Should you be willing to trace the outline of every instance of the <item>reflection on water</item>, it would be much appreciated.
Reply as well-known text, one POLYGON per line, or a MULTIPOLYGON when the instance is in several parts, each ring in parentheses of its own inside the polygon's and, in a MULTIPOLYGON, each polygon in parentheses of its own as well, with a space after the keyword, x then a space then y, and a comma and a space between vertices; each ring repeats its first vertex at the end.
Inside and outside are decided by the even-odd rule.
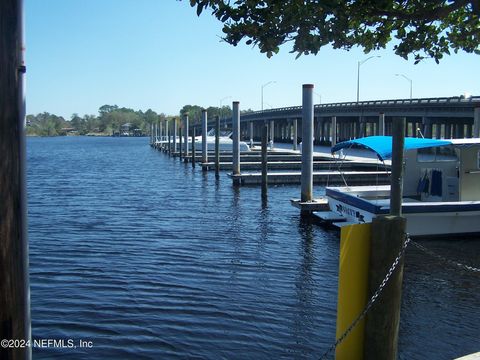
MULTIPOLYGON (((288 200, 299 195, 298 187, 269 187, 267 197, 262 197, 260 187, 231 187, 231 180, 223 172, 216 181, 214 172, 204 172, 149 148, 145 138, 60 138, 28 139, 28 175, 32 329, 34 338, 61 338, 88 339, 94 342, 93 349, 34 349, 34 359, 48 359, 58 357, 75 359, 164 358, 318 358, 334 341, 335 331, 338 255, 338 234, 301 219, 288 200)), ((480 288, 478 276, 447 268, 411 246, 407 252, 400 332, 400 359, 449 358, 478 350, 480 288)), ((453 243, 432 241, 428 244, 434 250, 478 266, 480 250, 479 241, 453 243)))

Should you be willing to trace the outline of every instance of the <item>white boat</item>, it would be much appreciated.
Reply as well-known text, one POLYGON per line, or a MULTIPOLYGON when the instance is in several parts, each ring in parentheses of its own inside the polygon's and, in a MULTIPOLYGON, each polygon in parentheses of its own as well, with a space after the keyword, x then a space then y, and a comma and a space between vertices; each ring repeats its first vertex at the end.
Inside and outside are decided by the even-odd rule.
MULTIPOLYGON (((407 232, 412 236, 431 236, 461 234, 480 234, 480 139, 455 139, 443 140, 412 138, 405 138, 402 214, 407 220, 407 232)), ((373 217, 390 213, 390 185, 382 186, 361 186, 327 187, 326 191, 330 212, 320 212, 315 215, 326 220, 333 221, 336 225, 371 222, 373 217)), ((332 148, 332 153, 353 146, 360 146, 374 151, 382 161, 391 157, 391 136, 373 136, 339 143, 332 148)))
MULTIPOLYGON (((219 152, 232 152, 233 148, 233 141, 231 137, 232 133, 233 132, 229 131, 221 130, 219 136, 219 152)), ((207 132, 207 152, 215 152, 215 131, 216 130, 212 129, 207 132)), ((195 146, 196 152, 200 152, 202 149, 202 136, 195 136, 195 146)), ((240 148, 240 152, 246 152, 250 151, 250 148, 246 142, 240 141, 239 144, 240 148)), ((155 143, 161 145, 168 144, 168 137, 164 136, 158 138, 155 143)), ((190 152, 192 148, 192 140, 190 136, 188 139, 188 146, 190 152)), ((177 136, 176 142, 178 148, 181 139, 177 136)), ((184 139, 182 135, 182 143, 184 139)), ((169 140, 172 142, 172 138, 169 140)))

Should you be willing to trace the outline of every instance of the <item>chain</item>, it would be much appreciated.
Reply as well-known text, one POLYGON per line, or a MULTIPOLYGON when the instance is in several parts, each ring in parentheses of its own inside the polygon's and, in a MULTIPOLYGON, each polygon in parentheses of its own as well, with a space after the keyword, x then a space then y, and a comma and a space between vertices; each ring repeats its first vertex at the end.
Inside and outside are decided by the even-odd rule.
POLYGON ((399 253, 390 268, 382 282, 363 310, 345 331, 327 351, 321 356, 320 360, 325 359, 338 345, 342 343, 349 334, 355 327, 365 316, 379 296, 384 288, 388 282, 391 276, 395 270, 404 254, 408 244, 410 241, 410 237, 405 233, 405 240, 399 253))
POLYGON ((446 263, 455 267, 461 268, 461 269, 474 272, 480 272, 480 268, 478 268, 467 265, 448 259, 443 256, 438 254, 418 243, 412 240, 412 244, 421 250, 430 255, 446 263))

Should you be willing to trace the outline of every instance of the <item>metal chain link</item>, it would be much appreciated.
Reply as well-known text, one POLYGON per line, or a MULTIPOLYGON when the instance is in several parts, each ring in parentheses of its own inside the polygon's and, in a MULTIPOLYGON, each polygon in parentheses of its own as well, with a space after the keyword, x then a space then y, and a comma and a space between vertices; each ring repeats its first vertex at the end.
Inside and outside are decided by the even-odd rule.
POLYGON ((372 306, 388 282, 391 276, 395 270, 404 254, 408 244, 411 240, 408 234, 405 234, 405 240, 401 249, 382 282, 369 301, 363 310, 345 331, 336 341, 320 358, 320 360, 324 359, 340 344, 344 341, 349 334, 355 327, 365 316, 372 306))
POLYGON ((480 272, 480 268, 478 268, 463 264, 449 259, 432 251, 432 250, 428 249, 422 245, 412 240, 412 244, 421 250, 430 255, 446 263, 455 267, 461 268, 461 269, 474 272, 480 272))

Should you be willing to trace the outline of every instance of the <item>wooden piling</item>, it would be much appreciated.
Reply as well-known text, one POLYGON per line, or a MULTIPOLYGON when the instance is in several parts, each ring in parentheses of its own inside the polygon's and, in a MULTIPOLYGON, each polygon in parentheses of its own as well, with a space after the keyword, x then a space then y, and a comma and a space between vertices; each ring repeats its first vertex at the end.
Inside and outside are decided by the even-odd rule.
MULTIPOLYGON (((364 358, 369 359, 396 360, 397 356, 398 334, 400 318, 401 294, 403 275, 403 257, 398 264, 396 269, 380 295, 366 316, 365 329, 364 358)), ((398 216, 383 216, 372 219, 371 242, 369 273, 369 300, 381 284, 402 247, 405 239, 405 233, 406 223, 405 218, 398 216)))
MULTIPOLYGON (((23 1, 19 0, 0 1, 0 136, 0 253, 0 339, 14 339, 30 341, 31 337, 28 265, 27 216, 25 173, 25 123, 24 80, 25 66, 23 56, 24 49, 23 34, 23 1)), ((0 359, 31 359, 31 347, 0 347, 0 359)))
POLYGON ((180 127, 179 130, 179 151, 178 151, 180 162, 182 158, 182 150, 183 152, 182 145, 182 127, 180 127))
POLYGON ((188 115, 184 115, 184 162, 188 162, 188 157, 189 153, 188 144, 189 126, 189 119, 188 115))
POLYGON ((218 180, 219 176, 220 165, 219 146, 219 141, 220 125, 220 121, 219 116, 215 116, 215 176, 218 180))
POLYGON ((169 121, 167 119, 167 130, 168 146, 168 155, 170 158, 171 154, 171 130, 169 125, 169 121))
POLYGON ((192 127, 192 159, 191 157, 192 168, 195 168, 196 153, 195 142, 195 127, 192 127))
MULTIPOLYGON (((202 110, 202 163, 204 164, 208 163, 208 153, 207 134, 208 129, 207 126, 207 110, 203 109, 202 110)), ((201 168, 206 170, 204 167, 201 168)))

